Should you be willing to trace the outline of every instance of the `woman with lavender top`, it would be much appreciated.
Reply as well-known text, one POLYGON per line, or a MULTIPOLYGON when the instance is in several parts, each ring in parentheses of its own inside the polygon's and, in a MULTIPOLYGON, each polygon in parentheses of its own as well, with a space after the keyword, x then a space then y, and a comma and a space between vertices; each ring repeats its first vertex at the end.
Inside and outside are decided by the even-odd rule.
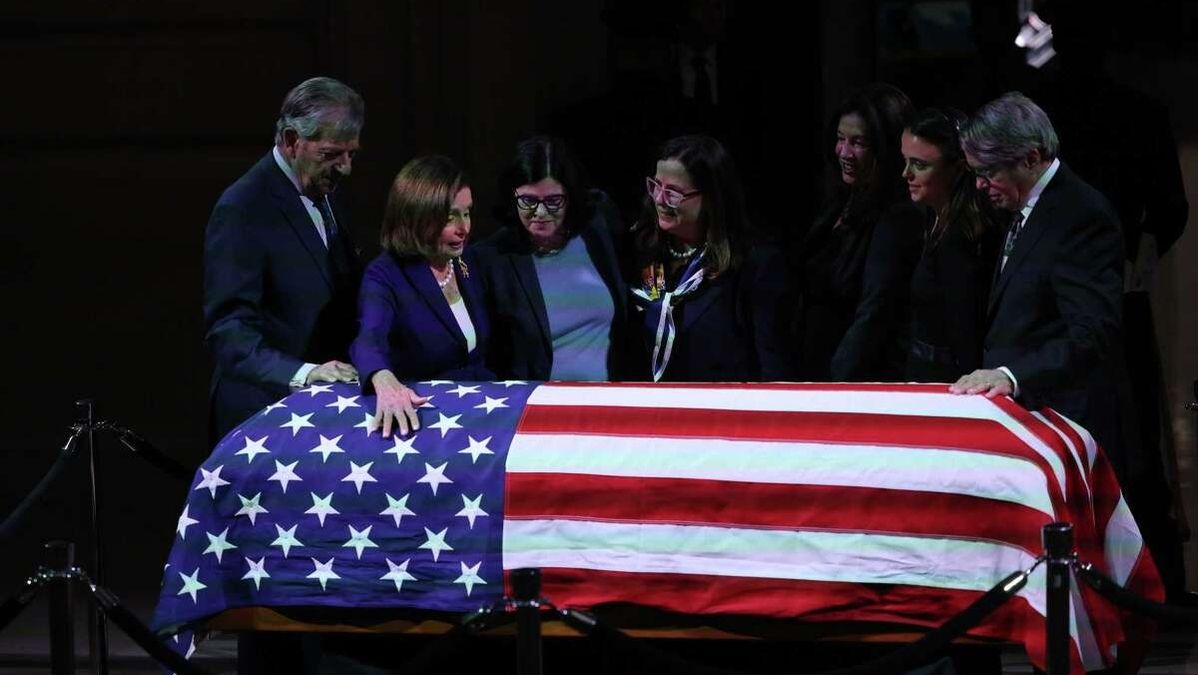
POLYGON ((493 332, 487 362, 499 377, 526 380, 607 381, 623 379, 626 325, 627 289, 621 276, 617 248, 624 228, 614 206, 601 191, 586 189, 581 168, 562 141, 547 137, 534 137, 521 142, 499 181, 500 202, 495 212, 503 227, 475 250, 493 332))

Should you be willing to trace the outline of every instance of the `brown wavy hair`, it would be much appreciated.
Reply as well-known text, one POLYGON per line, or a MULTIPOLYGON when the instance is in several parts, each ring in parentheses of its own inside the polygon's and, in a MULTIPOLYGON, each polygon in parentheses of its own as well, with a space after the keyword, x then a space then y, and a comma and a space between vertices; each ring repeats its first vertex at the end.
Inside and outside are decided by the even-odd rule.
POLYGON ((431 260, 437 253, 437 242, 446 224, 453 200, 459 191, 470 186, 465 174, 448 156, 432 155, 412 159, 400 170, 390 188, 380 231, 380 243, 383 248, 401 257, 420 256, 431 260))
MULTIPOLYGON (((658 160, 676 160, 683 165, 703 197, 699 218, 706 232, 707 250, 703 263, 708 276, 713 278, 725 272, 737 269, 742 262, 750 229, 740 177, 731 156, 720 142, 708 136, 692 135, 671 139, 662 146, 657 156, 658 160)), ((648 264, 667 260, 666 241, 657 224, 657 214, 653 200, 646 197, 643 202, 641 215, 634 235, 638 268, 648 264)))

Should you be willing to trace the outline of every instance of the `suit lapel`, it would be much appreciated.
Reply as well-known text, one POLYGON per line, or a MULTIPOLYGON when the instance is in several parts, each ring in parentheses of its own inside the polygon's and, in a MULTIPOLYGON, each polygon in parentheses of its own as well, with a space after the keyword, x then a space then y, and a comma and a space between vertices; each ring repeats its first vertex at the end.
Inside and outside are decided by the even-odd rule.
MULTIPOLYGON (((459 264, 455 265, 455 271, 458 287, 463 299, 475 330, 476 340, 476 345, 481 344, 484 340, 488 325, 485 314, 485 309, 478 296, 478 293, 473 278, 467 278, 469 267, 459 259, 459 264)), ((467 344, 463 336, 463 345, 467 344)))
POLYGON ((466 340, 431 270, 424 258, 401 262, 401 269, 410 284, 447 331, 465 350, 466 340))
POLYGON ((289 225, 310 255, 329 287, 334 288, 328 250, 318 235, 311 217, 302 202, 293 184, 276 164, 272 153, 265 159, 271 164, 266 168, 271 177, 271 189, 273 199, 284 215, 289 225))
POLYGON ((701 285, 690 294, 684 297, 678 304, 685 307, 683 311, 683 319, 680 325, 679 332, 684 333, 713 305, 716 300, 726 292, 726 275, 722 275, 717 280, 704 279, 701 285))
POLYGON ((551 340, 547 312, 541 287, 531 255, 514 254, 508 256, 509 261, 513 268, 514 273, 532 308, 543 338, 547 344, 551 344, 551 340))
POLYGON ((330 246, 329 256, 336 269, 337 274, 345 274, 351 272, 357 265, 357 254, 347 226, 347 217, 334 200, 330 200, 338 226, 336 236, 330 246))
POLYGON ((1062 175, 1065 170, 1063 163, 1058 169, 1057 173, 1046 187, 1019 235, 1005 266, 996 269, 996 274, 989 301, 989 313, 993 313, 1001 296, 1020 267, 1043 235, 1051 225, 1057 206, 1057 196, 1061 188, 1062 175))
POLYGON ((616 316, 621 317, 625 315, 626 293, 620 293, 619 277, 620 273, 613 250, 605 244, 605 240, 593 224, 583 230, 581 234, 590 258, 608 289, 616 289, 613 293, 616 316))

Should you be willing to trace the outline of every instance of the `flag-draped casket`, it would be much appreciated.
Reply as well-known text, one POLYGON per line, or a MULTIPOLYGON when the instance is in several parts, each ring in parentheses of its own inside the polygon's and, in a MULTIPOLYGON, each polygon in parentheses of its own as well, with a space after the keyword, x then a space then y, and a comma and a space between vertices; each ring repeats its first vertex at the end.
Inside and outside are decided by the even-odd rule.
MULTIPOLYGON (((423 427, 412 436, 383 438, 372 417, 374 400, 348 385, 317 385, 296 393, 258 413, 221 442, 197 473, 178 523, 153 626, 166 633, 232 608, 301 606, 471 611, 502 596, 505 569, 542 568, 545 595, 559 605, 586 608, 617 602, 700 615, 751 615, 806 621, 878 621, 937 627, 1012 571, 1030 568, 1041 551, 1040 528, 1053 520, 1073 523, 1079 556, 1119 581, 1153 597, 1161 594, 1159 581, 1107 461, 1086 431, 1051 411, 1028 412, 1010 400, 949 395, 944 385, 462 383, 435 381, 411 385, 431 400, 419 412, 423 427)), ((1073 586, 1071 628, 1075 669, 1101 669, 1125 637, 1120 613, 1089 590, 1073 586)), ((1044 665, 1045 576, 1041 565, 1020 594, 971 632, 1025 644, 1034 663, 1044 665)))

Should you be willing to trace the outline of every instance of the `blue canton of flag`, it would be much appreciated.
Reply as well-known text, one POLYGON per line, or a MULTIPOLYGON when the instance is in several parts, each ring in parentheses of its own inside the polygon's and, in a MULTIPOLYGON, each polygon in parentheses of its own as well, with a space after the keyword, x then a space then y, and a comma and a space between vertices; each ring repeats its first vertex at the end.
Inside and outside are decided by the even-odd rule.
POLYGON ((456 612, 471 611, 503 595, 501 548, 506 453, 526 401, 535 387, 522 382, 474 383, 431 381, 411 385, 416 392, 431 399, 419 411, 422 429, 406 438, 383 438, 374 420, 375 399, 349 384, 321 384, 300 390, 256 414, 221 441, 199 470, 178 524, 152 626, 163 633, 237 606, 404 607, 456 612))

